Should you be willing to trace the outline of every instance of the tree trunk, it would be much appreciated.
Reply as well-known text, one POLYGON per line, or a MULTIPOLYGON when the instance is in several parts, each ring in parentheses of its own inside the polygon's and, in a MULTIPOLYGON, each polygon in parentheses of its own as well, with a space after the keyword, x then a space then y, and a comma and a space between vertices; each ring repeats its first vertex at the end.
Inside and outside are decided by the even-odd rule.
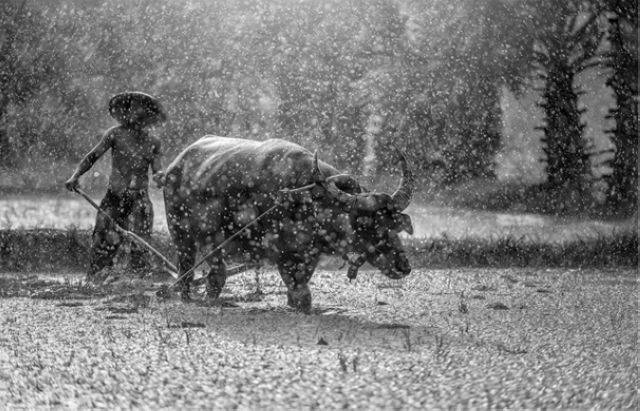
POLYGON ((637 55, 635 59, 624 47, 622 37, 619 18, 611 18, 610 37, 612 59, 610 63, 613 73, 607 84, 613 89, 616 99, 616 108, 611 110, 611 116, 615 121, 615 127, 612 131, 611 139, 615 146, 614 156, 610 163, 612 174, 607 177, 608 186, 608 203, 615 208, 625 207, 636 204, 638 197, 638 108, 636 97, 637 91, 633 87, 637 87, 638 76, 637 69, 637 55))
POLYGON ((475 122, 473 130, 469 130, 475 138, 471 143, 470 151, 468 157, 468 167, 473 177, 495 177, 495 157, 500 147, 501 142, 502 116, 498 86, 498 82, 490 78, 485 78, 479 85, 479 93, 481 109, 479 113, 472 114, 479 117, 475 122))
POLYGON ((581 112, 578 108, 578 93, 574 90, 573 85, 575 74, 568 62, 557 59, 547 70, 545 87, 543 93, 543 101, 540 105, 544 110, 545 116, 544 137, 542 141, 546 159, 547 184, 551 190, 561 189, 567 194, 573 196, 578 200, 587 192, 590 176, 590 165, 589 156, 586 152, 586 144, 583 138, 584 125, 580 120, 581 112))
MULTIPOLYGON (((5 101, 8 99, 6 99, 0 96, 0 164, 7 166, 12 165, 12 157, 13 151, 9 140, 9 136, 6 130, 3 125, 3 118, 6 112, 5 107, 9 104, 5 101)), ((0 87, 0 92, 4 92, 3 91, 0 87)))

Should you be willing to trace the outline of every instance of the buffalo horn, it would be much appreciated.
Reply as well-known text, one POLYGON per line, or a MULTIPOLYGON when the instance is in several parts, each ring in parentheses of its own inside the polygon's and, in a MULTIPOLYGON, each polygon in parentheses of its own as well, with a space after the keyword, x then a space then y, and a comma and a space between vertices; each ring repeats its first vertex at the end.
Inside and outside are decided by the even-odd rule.
POLYGON ((400 150, 397 150, 400 158, 400 163, 402 170, 402 177, 398 189, 392 194, 392 201, 396 210, 401 211, 405 210, 410 204, 413 193, 415 183, 413 174, 409 166, 405 156, 400 150))
MULTIPOLYGON (((337 176, 334 178, 325 178, 319 169, 317 153, 316 151, 314 158, 313 174, 315 182, 323 185, 332 199, 346 206, 350 209, 364 210, 373 212, 377 210, 381 207, 380 203, 376 194, 371 193, 363 194, 351 194, 339 187, 337 183, 344 183, 343 176, 337 176)), ((357 182, 354 183, 359 187, 352 187, 356 190, 361 190, 357 182)))

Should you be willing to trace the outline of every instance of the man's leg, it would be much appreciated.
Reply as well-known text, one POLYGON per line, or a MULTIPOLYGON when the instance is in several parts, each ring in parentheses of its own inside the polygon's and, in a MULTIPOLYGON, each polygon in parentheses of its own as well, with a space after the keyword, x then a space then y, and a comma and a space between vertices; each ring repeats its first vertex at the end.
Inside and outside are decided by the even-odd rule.
MULTIPOLYGON (((101 270, 107 267, 113 267, 114 259, 122 240, 121 236, 110 220, 102 213, 98 211, 92 237, 92 245, 90 253, 90 264, 87 278, 92 279, 101 270)), ((104 198, 100 204, 100 208, 116 222, 122 220, 120 211, 121 206, 118 198, 108 191, 104 198)))
MULTIPOLYGON (((131 214, 129 218, 130 226, 131 230, 148 242, 151 236, 153 221, 153 208, 148 193, 144 190, 135 200, 132 205, 131 214)), ((130 267, 133 271, 143 275, 148 274, 151 268, 149 251, 143 246, 131 240, 130 267)))

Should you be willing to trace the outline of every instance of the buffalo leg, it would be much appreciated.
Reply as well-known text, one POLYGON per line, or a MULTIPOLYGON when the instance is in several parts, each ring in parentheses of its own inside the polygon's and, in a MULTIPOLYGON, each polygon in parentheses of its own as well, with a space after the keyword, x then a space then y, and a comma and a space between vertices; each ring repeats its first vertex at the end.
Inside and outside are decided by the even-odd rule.
POLYGON ((308 283, 312 273, 309 267, 315 267, 304 263, 286 262, 278 265, 278 269, 282 279, 287 287, 287 304, 292 307, 297 309, 307 314, 311 312, 312 298, 308 283))
POLYGON ((194 241, 189 237, 181 239, 181 240, 177 246, 178 258, 178 273, 180 280, 178 286, 180 291, 181 299, 184 301, 190 301, 190 284, 194 275, 193 271, 186 276, 182 277, 184 273, 191 269, 195 263, 196 251, 194 241))
POLYGON ((194 275, 193 271, 184 277, 182 276, 194 266, 197 251, 196 244, 188 223, 191 217, 190 214, 184 211, 185 205, 182 203, 175 203, 175 193, 168 187, 165 193, 165 204, 167 204, 167 219, 169 231, 172 239, 176 247, 178 261, 177 265, 179 281, 177 285, 179 289, 182 301, 190 301, 190 284, 194 275))
POLYGON ((210 266, 210 269, 207 278, 206 294, 207 298, 212 299, 218 298, 226 282, 226 267, 222 259, 218 257, 215 257, 208 261, 210 266))

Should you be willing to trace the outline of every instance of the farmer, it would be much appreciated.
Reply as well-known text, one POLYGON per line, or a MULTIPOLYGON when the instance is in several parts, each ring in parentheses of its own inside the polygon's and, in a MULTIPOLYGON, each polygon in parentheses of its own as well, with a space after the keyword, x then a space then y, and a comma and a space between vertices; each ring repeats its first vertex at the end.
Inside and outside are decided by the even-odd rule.
MULTIPOLYGON (((105 213, 98 212, 92 238, 88 276, 88 280, 96 280, 96 274, 104 268, 113 266, 115 256, 122 241, 122 237, 115 227, 114 222, 121 227, 132 231, 147 241, 150 236, 153 222, 153 210, 148 191, 148 171, 150 166, 153 179, 160 188, 164 183, 164 174, 161 167, 161 144, 159 139, 149 134, 145 127, 165 120, 166 116, 160 104, 154 97, 138 92, 119 93, 109 101, 109 112, 120 124, 106 131, 100 141, 80 162, 73 174, 65 183, 67 189, 74 192, 79 186, 79 178, 85 173, 111 148, 112 168, 106 193, 99 206, 105 213)), ((134 242, 131 246, 130 267, 136 274, 141 276, 148 273, 150 268, 147 251, 134 242)))

